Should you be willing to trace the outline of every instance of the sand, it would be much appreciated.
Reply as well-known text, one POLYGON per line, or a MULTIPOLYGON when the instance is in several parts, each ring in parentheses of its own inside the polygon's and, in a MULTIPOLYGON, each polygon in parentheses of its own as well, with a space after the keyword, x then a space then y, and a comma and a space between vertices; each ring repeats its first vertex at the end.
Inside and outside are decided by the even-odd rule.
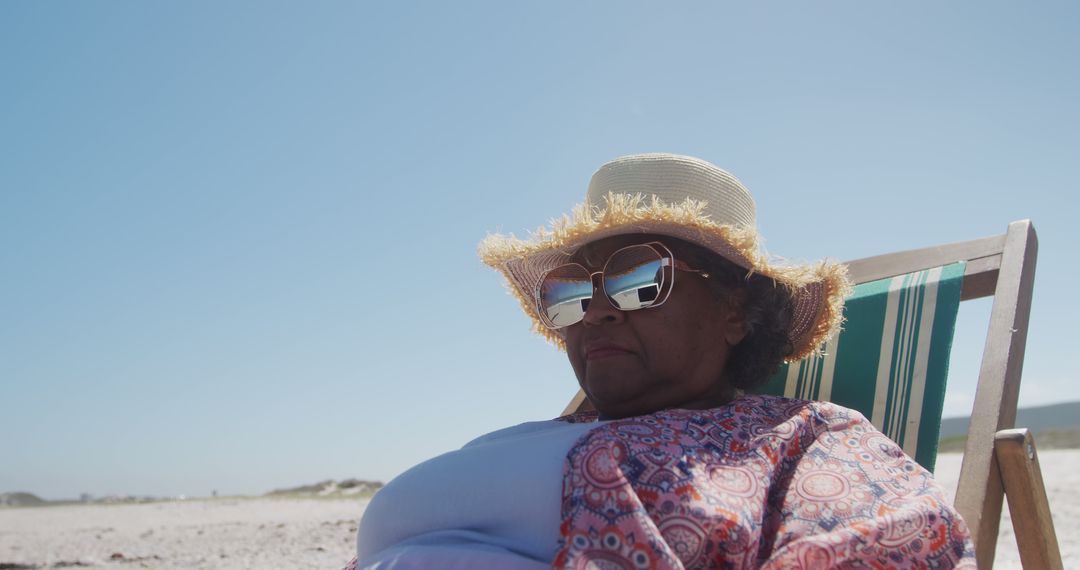
MULTIPOLYGON (((1061 550, 1064 568, 1080 568, 1080 494, 1075 490, 1080 489, 1080 450, 1042 450, 1038 452, 1039 462, 1047 492, 1055 527, 1055 533, 1061 550)), ((994 569, 1021 569, 1021 565, 1006 501, 1003 507, 1003 513, 994 563, 994 569)), ((942 454, 938 456, 935 473, 938 480, 948 492, 951 501, 954 496, 962 458, 962 454, 942 454)))
POLYGON ((79 563, 95 567, 115 568, 296 569, 336 569, 347 563, 355 549, 356 522, 368 501, 359 499, 212 499, 128 505, 80 505, 0 509, 0 563, 18 563, 51 567, 59 563, 79 563))
MULTIPOLYGON (((34 567, 59 567, 78 564, 102 568, 310 569, 339 569, 352 555, 355 543, 356 523, 368 501, 361 499, 233 499, 223 498, 130 505, 81 505, 0 509, 0 568, 13 563, 34 567)), ((1040 451, 1041 463, 1066 568, 1080 568, 1080 494, 1073 492, 1080 487, 1080 450, 1040 451)), ((999 569, 1021 569, 1009 520, 1003 519, 995 566, 999 569)), ((947 489, 954 489, 960 468, 960 454, 942 454, 938 460, 938 478, 947 489)))

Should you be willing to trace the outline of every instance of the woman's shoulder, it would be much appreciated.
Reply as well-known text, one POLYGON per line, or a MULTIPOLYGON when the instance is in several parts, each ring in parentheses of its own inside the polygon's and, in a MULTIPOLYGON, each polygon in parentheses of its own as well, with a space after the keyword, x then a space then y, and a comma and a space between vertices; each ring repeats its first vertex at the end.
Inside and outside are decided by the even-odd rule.
POLYGON ((583 410, 564 415, 552 420, 566 423, 590 423, 597 422, 599 416, 597 410, 583 410))
POLYGON ((530 421, 499 429, 479 436, 465 444, 462 448, 467 448, 510 439, 523 439, 557 432, 580 431, 579 426, 573 425, 596 421, 595 414, 592 420, 565 421, 561 418, 550 420, 530 421))
POLYGON ((594 413, 574 414, 568 417, 560 418, 561 422, 591 422, 593 428, 580 443, 583 447, 619 444, 659 453, 682 455, 700 446, 728 450, 727 453, 749 452, 760 447, 794 446, 801 449, 828 433, 873 431, 873 426, 858 412, 832 403, 794 399, 767 395, 743 395, 721 406, 708 409, 666 409, 649 414, 596 423, 594 413))
POLYGON ((806 400, 763 394, 747 394, 735 400, 729 405, 739 410, 746 410, 743 416, 765 420, 796 421, 822 423, 835 427, 840 426, 871 425, 868 419, 859 411, 829 401, 806 400))
POLYGON ((471 444, 518 433, 524 429, 549 429, 551 425, 588 424, 597 428, 590 433, 591 438, 612 437, 616 439, 634 438, 632 434, 660 427, 678 433, 694 435, 711 431, 711 426, 720 426, 731 435, 772 432, 790 435, 799 434, 815 436, 825 432, 843 431, 848 429, 873 430, 873 426, 860 412, 830 402, 803 400, 771 395, 745 394, 727 403, 711 409, 672 409, 600 423, 596 411, 575 412, 546 422, 531 422, 493 432, 475 440, 471 444))

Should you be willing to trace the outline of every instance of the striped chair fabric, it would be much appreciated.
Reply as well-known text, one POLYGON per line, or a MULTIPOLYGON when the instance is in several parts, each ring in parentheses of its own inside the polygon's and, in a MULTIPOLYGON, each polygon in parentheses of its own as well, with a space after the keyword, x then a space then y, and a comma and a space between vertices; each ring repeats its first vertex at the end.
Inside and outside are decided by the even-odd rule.
POLYGON ((826 344, 822 355, 783 365, 760 392, 797 398, 830 401, 862 412, 874 425, 891 438, 928 470, 933 470, 937 452, 949 357, 960 299, 964 262, 857 285, 845 305, 846 321, 842 333, 826 344))

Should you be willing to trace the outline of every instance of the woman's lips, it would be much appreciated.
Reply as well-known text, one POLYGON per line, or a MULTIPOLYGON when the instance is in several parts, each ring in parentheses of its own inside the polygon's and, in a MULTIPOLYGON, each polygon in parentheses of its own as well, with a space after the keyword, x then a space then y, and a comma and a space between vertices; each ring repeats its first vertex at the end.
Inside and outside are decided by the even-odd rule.
POLYGON ((585 354, 586 360, 595 360, 629 355, 633 354, 633 352, 613 343, 596 343, 586 347, 585 354))

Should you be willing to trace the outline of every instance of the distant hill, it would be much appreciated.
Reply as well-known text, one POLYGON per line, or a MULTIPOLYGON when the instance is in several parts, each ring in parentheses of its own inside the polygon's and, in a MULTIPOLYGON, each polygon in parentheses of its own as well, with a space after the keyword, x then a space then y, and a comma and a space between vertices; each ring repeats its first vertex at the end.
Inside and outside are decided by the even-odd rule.
POLYGON ((0 506, 41 506, 48 502, 30 493, 22 492, 12 492, 10 493, 0 493, 0 506))
MULTIPOLYGON (((1071 431, 1075 428, 1080 428, 1080 402, 1070 402, 1059 404, 1018 409, 1015 426, 1028 428, 1034 433, 1046 431, 1071 431)), ((969 423, 969 417, 957 417, 942 419, 940 438, 946 438, 966 435, 969 423)))
POLYGON ((287 496, 291 497, 302 496, 315 496, 320 497, 357 495, 362 496, 369 496, 382 487, 383 483, 375 481, 367 481, 355 479, 347 479, 339 482, 328 480, 313 484, 283 489, 278 489, 268 492, 265 496, 287 496))

